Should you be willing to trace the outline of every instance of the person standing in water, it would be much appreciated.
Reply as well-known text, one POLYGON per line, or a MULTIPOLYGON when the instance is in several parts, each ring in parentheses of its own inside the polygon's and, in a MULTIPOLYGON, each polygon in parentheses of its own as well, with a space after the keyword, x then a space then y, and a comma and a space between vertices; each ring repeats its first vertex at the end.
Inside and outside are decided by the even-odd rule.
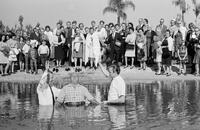
POLYGON ((87 88, 79 84, 79 76, 76 74, 71 74, 70 79, 71 79, 71 83, 67 85, 62 88, 60 93, 57 99, 57 102, 60 104, 64 104, 68 106, 78 106, 87 105, 88 101, 95 104, 99 104, 89 92, 87 88))
MULTIPOLYGON (((125 95, 126 85, 124 80, 120 75, 120 69, 119 65, 114 64, 110 66, 108 66, 108 70, 109 74, 112 79, 108 95, 108 100, 103 102, 105 104, 125 104, 125 95)), ((103 70, 102 66, 101 67, 103 70)))

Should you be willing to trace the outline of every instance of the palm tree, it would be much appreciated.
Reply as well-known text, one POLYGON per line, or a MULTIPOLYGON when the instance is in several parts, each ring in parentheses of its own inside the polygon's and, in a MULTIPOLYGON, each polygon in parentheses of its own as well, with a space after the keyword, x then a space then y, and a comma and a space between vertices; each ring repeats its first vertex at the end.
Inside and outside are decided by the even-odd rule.
POLYGON ((184 15, 188 9, 187 6, 186 1, 184 0, 175 0, 172 2, 175 6, 179 6, 179 7, 181 11, 182 18, 182 22, 185 23, 184 19, 184 15))
POLYGON ((18 19, 20 26, 20 27, 22 31, 24 17, 21 15, 20 15, 18 19))
POLYGON ((200 3, 197 3, 197 0, 192 0, 193 6, 194 4, 194 9, 193 10, 195 14, 196 18, 195 22, 196 22, 197 25, 197 17, 199 16, 200 12, 200 3))
POLYGON ((135 5, 132 1, 128 0, 109 0, 108 6, 104 8, 103 13, 104 14, 108 12, 109 12, 117 14, 117 23, 120 24, 120 18, 123 18, 121 19, 126 20, 127 16, 126 12, 125 14, 125 8, 126 10, 129 6, 130 7, 134 10, 133 11, 135 10, 135 5))

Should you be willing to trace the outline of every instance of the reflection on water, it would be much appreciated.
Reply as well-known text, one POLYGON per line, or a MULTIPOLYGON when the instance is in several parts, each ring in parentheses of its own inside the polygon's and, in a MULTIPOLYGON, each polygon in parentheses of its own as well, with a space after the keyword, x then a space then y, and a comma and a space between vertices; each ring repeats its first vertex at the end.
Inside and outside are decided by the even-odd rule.
MULTIPOLYGON (((126 106, 103 106, 101 105, 97 106, 67 107, 62 106, 53 108, 48 106, 39 106, 36 91, 37 84, 29 84, 7 83, 0 83, 0 129, 7 130, 15 129, 20 130, 25 129, 36 130, 63 130, 61 129, 69 130, 73 129, 88 130, 92 129, 93 130, 127 129, 158 130, 191 130, 198 130, 200 127, 200 90, 199 81, 178 81, 174 82, 164 81, 157 81, 149 83, 136 83, 128 84, 126 92, 127 94, 126 100, 127 104, 126 106)), ((106 100, 109 88, 109 84, 96 85, 90 84, 92 85, 85 85, 98 101, 106 100)))

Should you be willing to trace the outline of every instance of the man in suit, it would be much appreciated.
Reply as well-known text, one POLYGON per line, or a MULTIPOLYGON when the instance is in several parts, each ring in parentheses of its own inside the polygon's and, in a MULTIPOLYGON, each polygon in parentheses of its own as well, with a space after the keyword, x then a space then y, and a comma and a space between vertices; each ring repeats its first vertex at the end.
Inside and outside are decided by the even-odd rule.
POLYGON ((65 57, 66 55, 65 60, 66 61, 68 62, 68 66, 71 66, 71 53, 72 39, 73 41, 72 36, 72 30, 71 23, 69 20, 66 24, 65 33, 65 39, 66 37, 65 46, 65 53, 66 54, 65 57))
POLYGON ((122 42, 122 38, 120 34, 121 33, 116 32, 116 30, 114 26, 112 27, 111 28, 111 33, 108 38, 108 42, 110 45, 111 50, 110 51, 110 56, 111 62, 117 62, 115 63, 120 64, 121 60, 121 52, 122 42))
MULTIPOLYGON (((158 28, 160 28, 162 37, 164 38, 164 34, 165 35, 167 30, 167 26, 165 25, 164 24, 164 19, 162 17, 160 20, 160 24, 155 27, 158 28)), ((158 29, 156 29, 156 30, 157 30, 158 29)))

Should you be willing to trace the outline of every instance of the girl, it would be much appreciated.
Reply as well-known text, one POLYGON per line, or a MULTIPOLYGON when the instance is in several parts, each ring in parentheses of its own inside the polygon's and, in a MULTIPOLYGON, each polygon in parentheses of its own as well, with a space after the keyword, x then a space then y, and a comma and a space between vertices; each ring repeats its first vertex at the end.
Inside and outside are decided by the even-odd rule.
POLYGON ((161 44, 162 44, 161 39, 160 40, 159 36, 155 36, 154 40, 155 40, 156 43, 157 41, 156 55, 156 59, 155 60, 157 64, 158 70, 156 73, 156 75, 161 75, 161 68, 162 56, 162 52, 163 54, 161 44))
POLYGON ((138 49, 137 50, 137 58, 140 63, 140 67, 139 70, 144 69, 142 70, 146 70, 146 63, 147 57, 146 38, 144 35, 143 31, 141 28, 137 31, 139 32, 136 39, 136 44, 138 49))
POLYGON ((22 50, 24 45, 25 45, 23 37, 20 37, 19 39, 18 46, 17 47, 19 52, 18 57, 19 64, 20 70, 20 72, 24 71, 24 65, 25 59, 25 55, 24 55, 22 50))
POLYGON ((184 43, 183 41, 182 44, 179 48, 178 51, 179 65, 179 70, 178 75, 182 74, 186 75, 186 69, 187 55, 187 48, 184 43))
POLYGON ((82 70, 83 56, 83 48, 85 41, 83 34, 81 33, 79 28, 76 28, 75 33, 76 33, 75 36, 75 41, 74 39, 72 46, 73 44, 73 54, 75 65, 75 71, 80 71, 82 70), (77 65, 77 60, 80 59, 80 67, 78 70, 77 65))
POLYGON ((8 56, 9 54, 9 48, 6 44, 5 42, 6 38, 4 34, 1 38, 0 45, 0 71, 2 76, 4 76, 6 73, 7 75, 7 73, 9 66, 8 56), (3 68, 3 67, 6 63, 5 73, 4 73, 3 68))

